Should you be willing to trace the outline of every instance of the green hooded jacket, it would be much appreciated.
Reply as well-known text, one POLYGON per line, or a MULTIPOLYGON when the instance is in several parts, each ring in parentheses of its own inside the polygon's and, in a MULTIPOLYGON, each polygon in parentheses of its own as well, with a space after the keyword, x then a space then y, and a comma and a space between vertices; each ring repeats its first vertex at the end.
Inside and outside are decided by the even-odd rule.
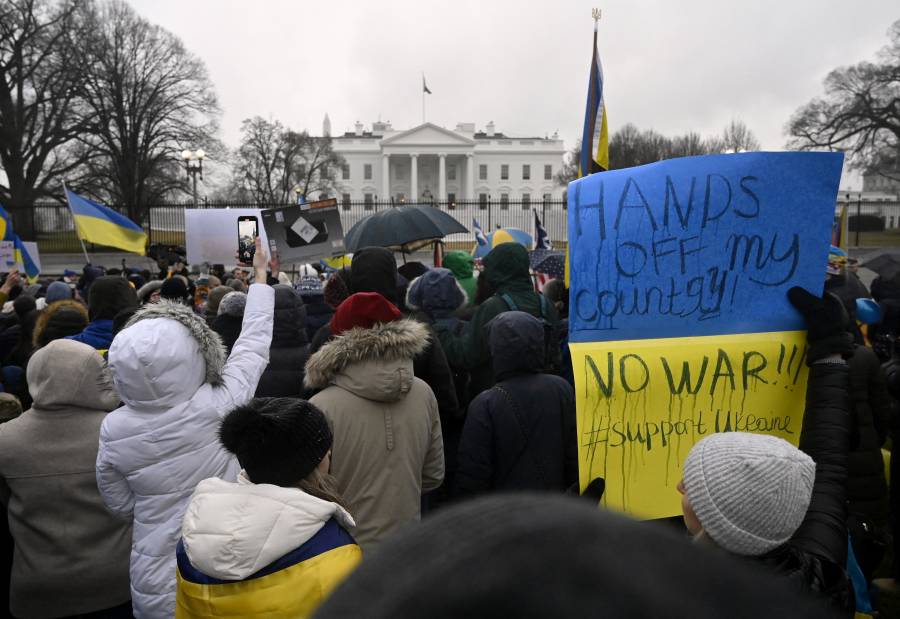
MULTIPOLYGON (((495 293, 478 307, 472 319, 458 335, 438 322, 435 326, 450 365, 457 368, 469 370, 471 379, 469 396, 473 397, 494 384, 490 355, 487 343, 488 339, 485 328, 488 322, 496 316, 511 309, 501 295, 506 294, 511 298, 517 310, 526 312, 541 319, 541 297, 534 289, 529 270, 529 259, 527 250, 519 243, 505 243, 494 248, 483 260, 484 269, 480 277, 485 277, 495 293)), ((558 329, 558 318, 552 304, 547 303, 548 321, 558 329)))
POLYGON ((443 259, 443 266, 451 271, 454 277, 462 287, 466 294, 468 300, 467 305, 472 305, 475 299, 477 282, 474 276, 474 261, 471 255, 461 251, 453 251, 447 253, 443 259))

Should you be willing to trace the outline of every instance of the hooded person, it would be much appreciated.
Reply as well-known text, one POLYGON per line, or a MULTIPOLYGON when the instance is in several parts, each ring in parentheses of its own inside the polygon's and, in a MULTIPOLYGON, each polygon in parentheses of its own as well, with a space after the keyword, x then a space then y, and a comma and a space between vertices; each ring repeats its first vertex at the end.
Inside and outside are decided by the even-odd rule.
POLYGON ((461 251, 453 251, 446 253, 443 259, 443 266, 451 271, 456 279, 460 284, 465 292, 467 297, 467 305, 472 305, 475 300, 477 283, 474 274, 474 260, 471 255, 461 251))
POLYGON ((275 301, 273 335, 270 350, 270 361, 260 380, 254 397, 301 397, 304 391, 303 386, 304 367, 309 357, 309 347, 305 327, 305 308, 299 294, 290 286, 280 284, 275 286, 275 301))
POLYGON ((578 469, 574 390, 563 378, 543 373, 544 343, 544 324, 538 319, 524 312, 512 311, 498 315, 488 324, 488 335, 494 374, 498 382, 492 388, 482 392, 470 403, 459 446, 459 460, 455 488, 459 494, 529 490, 564 492, 578 481, 578 469))
POLYGON ((847 457, 852 426, 849 392, 849 373, 845 358, 853 353, 853 337, 846 331, 846 313, 837 297, 827 292, 821 299, 799 288, 790 289, 789 298, 808 323, 809 372, 799 449, 777 437, 739 432, 716 433, 696 442, 685 460, 683 480, 679 483, 685 524, 694 538, 711 544, 733 554, 749 557, 789 580, 795 589, 821 597, 837 610, 852 614, 853 594, 846 573, 848 546, 846 495, 847 457))
POLYGON ((205 318, 209 326, 212 326, 215 319, 218 314, 218 309, 223 297, 234 290, 227 286, 220 285, 211 289, 207 298, 205 309, 205 318))
POLYGON ((355 536, 362 549, 368 550, 405 524, 420 518, 422 493, 440 487, 444 474, 441 426, 436 399, 426 383, 413 375, 413 358, 427 346, 429 334, 424 324, 411 319, 402 319, 398 309, 378 293, 355 293, 339 306, 331 322, 334 338, 311 357, 306 366, 305 386, 319 392, 309 401, 325 413, 335 437, 330 469, 337 482, 337 489, 358 521, 355 536))
MULTIPOLYGON (((451 370, 440 344, 431 331, 431 326, 426 326, 428 337, 424 348, 415 355, 414 364, 415 376, 426 382, 433 392, 438 402, 442 422, 453 423, 461 417, 462 413, 457 398, 451 370)), ((350 271, 351 293, 370 292, 378 293, 392 304, 399 307, 399 291, 397 266, 392 252, 382 247, 368 247, 354 253, 350 271)), ((318 332, 312 342, 311 350, 314 354, 334 333, 329 324, 318 332)))
POLYGON ((88 302, 89 324, 81 333, 66 338, 87 344, 101 351, 108 349, 113 339, 113 320, 120 311, 137 306, 138 302, 134 288, 124 279, 118 276, 102 276, 91 283, 88 302))
POLYGON ((176 617, 187 619, 230 616, 257 617, 277 611, 278 616, 297 618, 311 616, 319 605, 359 562, 362 554, 348 531, 355 523, 332 488, 333 482, 327 473, 333 437, 323 413, 304 400, 292 398, 257 398, 229 413, 222 422, 219 438, 227 450, 236 456, 243 470, 235 483, 215 478, 200 481, 188 505, 182 527, 182 541, 178 544, 177 597, 176 617))
POLYGON ((89 614, 109 609, 110 617, 130 612, 129 565, 132 525, 107 511, 97 486, 94 470, 101 424, 109 411, 120 403, 103 361, 92 347, 78 342, 62 339, 53 341, 35 353, 28 364, 27 381, 34 403, 30 410, 3 425, 0 434, 0 470, 10 529, 16 543, 10 585, 10 611, 17 617, 56 617, 89 614))
POLYGON ((219 304, 218 313, 211 326, 214 331, 219 334, 229 354, 241 331, 247 295, 245 292, 231 291, 223 297, 219 304))
POLYGON ((523 311, 545 321, 554 331, 558 331, 558 320, 555 308, 541 295, 535 292, 531 278, 528 253, 524 246, 517 243, 504 243, 492 249, 483 260, 484 270, 477 280, 489 288, 490 296, 480 305, 463 331, 458 333, 444 320, 436 320, 435 328, 445 352, 447 359, 453 367, 470 371, 471 378, 469 394, 471 398, 494 384, 490 356, 485 329, 488 322, 501 313, 513 310, 523 311))
MULTIPOLYGON (((247 296, 242 331, 228 358, 220 338, 188 306, 166 301, 142 307, 116 337, 108 355, 114 383, 124 404, 103 420, 97 464, 97 483, 108 509, 134 524, 130 566, 132 597, 136 617, 171 617, 175 610, 175 548, 180 535, 182 516, 192 493, 201 480, 215 476, 234 482, 240 467, 235 459, 219 442, 216 435, 223 414, 250 399, 267 364, 272 333, 274 290, 265 284, 253 284, 247 296)), ((257 244, 254 266, 265 281, 265 251, 257 244)))
POLYGON ((334 309, 325 299, 324 288, 320 279, 315 276, 303 276, 295 286, 300 295, 306 310, 306 329, 308 340, 311 342, 319 330, 329 323, 334 313, 334 309))

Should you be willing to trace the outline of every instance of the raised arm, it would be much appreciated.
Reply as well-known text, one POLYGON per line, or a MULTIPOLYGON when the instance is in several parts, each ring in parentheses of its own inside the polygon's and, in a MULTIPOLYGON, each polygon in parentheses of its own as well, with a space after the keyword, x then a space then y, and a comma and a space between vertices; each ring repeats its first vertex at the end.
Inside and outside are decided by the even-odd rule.
POLYGON ((811 501, 805 519, 792 538, 791 543, 805 551, 819 556, 843 568, 847 561, 846 493, 847 463, 852 427, 851 406, 849 392, 849 370, 845 360, 853 352, 853 338, 845 329, 848 318, 840 300, 829 292, 819 299, 797 287, 788 292, 790 300, 805 317, 808 327, 808 363, 810 367, 805 410, 799 447, 816 462, 816 473, 811 501))
MULTIPOLYGON (((240 335, 234 345, 223 371, 223 383, 213 389, 213 396, 219 406, 219 411, 223 415, 235 406, 248 402, 254 395, 258 382, 269 362, 269 351, 271 343, 274 317, 274 289, 264 283, 253 283, 249 288, 240 335)), ((258 236, 253 264, 256 282, 266 282, 267 257, 258 236)))

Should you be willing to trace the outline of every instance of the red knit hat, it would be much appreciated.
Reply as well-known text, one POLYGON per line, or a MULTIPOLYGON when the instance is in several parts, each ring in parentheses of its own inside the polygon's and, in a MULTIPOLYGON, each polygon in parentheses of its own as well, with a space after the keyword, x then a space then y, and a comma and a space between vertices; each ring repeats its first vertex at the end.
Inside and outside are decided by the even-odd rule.
POLYGON ((401 317, 401 313, 398 308, 381 295, 373 292, 363 292, 353 294, 343 301, 338 307, 330 322, 331 333, 336 336, 355 327, 359 327, 367 329, 379 323, 391 322, 401 317))

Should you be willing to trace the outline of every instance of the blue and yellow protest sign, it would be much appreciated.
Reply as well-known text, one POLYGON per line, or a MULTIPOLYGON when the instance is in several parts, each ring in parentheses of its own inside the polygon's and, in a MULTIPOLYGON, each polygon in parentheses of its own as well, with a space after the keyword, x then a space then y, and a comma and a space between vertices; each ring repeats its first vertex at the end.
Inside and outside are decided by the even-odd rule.
POLYGON ((805 335, 802 317, 788 304, 786 291, 796 285, 821 294, 843 155, 831 153, 749 153, 675 159, 630 169, 605 172, 574 181, 569 187, 569 240, 572 264, 570 295, 570 341, 576 384, 581 485, 599 476, 607 480, 603 504, 649 518, 680 514, 678 484, 684 459, 695 442, 716 431, 748 431, 775 434, 797 444, 805 396, 805 335))

